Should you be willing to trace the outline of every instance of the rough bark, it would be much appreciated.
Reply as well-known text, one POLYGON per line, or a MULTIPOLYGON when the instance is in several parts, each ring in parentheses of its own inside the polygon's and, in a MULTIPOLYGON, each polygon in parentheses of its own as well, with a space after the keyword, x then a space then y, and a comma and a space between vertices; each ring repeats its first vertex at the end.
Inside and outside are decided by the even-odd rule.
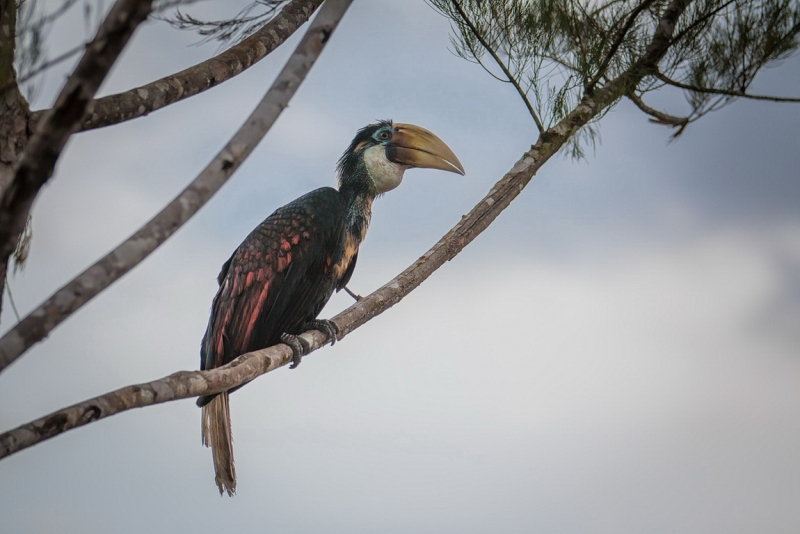
POLYGON ((150 12, 152 0, 118 0, 109 13, 75 69, 66 82, 53 108, 45 114, 14 166, 13 177, 0 198, 0 278, 4 279, 7 272, 9 257, 16 247, 20 235, 24 229, 31 206, 38 192, 51 176, 58 158, 69 137, 80 125, 90 101, 136 28, 150 12))
MULTIPOLYGON (((146 115, 174 103, 198 94, 218 85, 239 74, 261 60, 279 46, 307 21, 323 0, 293 0, 273 19, 247 39, 212 58, 182 71, 145 85, 125 92, 96 99, 89 104, 89 110, 79 130, 89 130, 116 124, 146 115)), ((33 121, 38 120, 46 112, 38 111, 33 113, 33 121)))
POLYGON ((249 155, 273 125, 315 62, 352 0, 327 0, 284 68, 250 116, 226 145, 194 180, 158 214, 123 243, 60 289, 0 339, 0 372, 75 311, 138 264, 164 242, 199 210, 221 187, 249 155))
POLYGON ((29 109, 27 103, 17 87, 16 80, 16 73, 13 65, 15 49, 16 19, 17 10, 15 0, 0 0, 0 88, 6 88, 0 91, 0 197, 13 177, 13 170, 14 164, 21 155, 29 137, 28 124, 29 109))
MULTIPOLYGON (((16 73, 13 65, 15 49, 16 22, 17 8, 15 0, 0 0, 0 199, 13 178, 14 165, 22 153, 30 135, 28 123, 30 113, 27 103, 16 84, 16 73)), ((0 311, 1 313, 5 286, 5 269, 3 269, 0 279, 0 311)))
MULTIPOLYGON (((422 257, 390 282, 333 318, 340 331, 339 339, 394 305, 417 287, 443 264, 454 257, 481 232, 486 229, 523 189, 536 173, 576 132, 619 98, 630 86, 638 84, 657 64, 667 51, 676 22, 691 0, 674 0, 666 9, 646 54, 622 75, 583 100, 572 112, 554 127, 546 131, 512 168, 467 215, 422 257)), ((0 435, 0 459, 66 431, 132 408, 223 391, 291 362, 291 350, 284 344, 279 345, 242 355, 226 366, 209 371, 179 372, 153 382, 127 387, 64 409, 0 435)), ((320 348, 326 339, 320 332, 311 331, 302 334, 313 351, 320 348)))
MULTIPOLYGON (((4 91, 0 92, 0 198, 4 193, 14 176, 14 164, 20 157, 28 141, 31 132, 28 126, 29 122, 29 111, 28 104, 15 83, 11 81, 11 86, 4 91)), ((1 82, 0 85, 6 85, 1 82)))

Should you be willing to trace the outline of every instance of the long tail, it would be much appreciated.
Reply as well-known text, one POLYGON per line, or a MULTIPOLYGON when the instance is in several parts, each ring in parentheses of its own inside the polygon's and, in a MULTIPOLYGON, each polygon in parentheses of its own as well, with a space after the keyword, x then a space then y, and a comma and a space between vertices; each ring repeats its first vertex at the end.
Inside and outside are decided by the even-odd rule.
POLYGON ((202 408, 202 440, 204 445, 212 448, 212 453, 215 472, 215 480, 221 496, 224 490, 230 496, 235 495, 236 479, 233 451, 233 444, 229 405, 229 395, 227 391, 218 395, 202 408))

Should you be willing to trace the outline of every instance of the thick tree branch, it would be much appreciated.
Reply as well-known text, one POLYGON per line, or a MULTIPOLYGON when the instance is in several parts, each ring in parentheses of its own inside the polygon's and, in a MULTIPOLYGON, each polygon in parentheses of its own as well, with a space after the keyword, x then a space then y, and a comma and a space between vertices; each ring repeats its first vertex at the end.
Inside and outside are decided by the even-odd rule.
MULTIPOLYGON (((542 134, 534 145, 467 215, 425 254, 393 280, 333 318, 340 330, 340 339, 400 301, 447 261, 453 258, 478 235, 490 225, 530 181, 536 172, 578 131, 618 98, 618 88, 639 83, 646 74, 647 67, 657 63, 666 51, 676 21, 690 0, 674 0, 667 9, 647 53, 630 69, 583 101, 566 117, 555 126, 542 134)), ((241 384, 291 361, 291 350, 285 345, 280 345, 245 354, 223 367, 209 371, 179 372, 153 382, 127 387, 64 409, 0 435, 0 459, 66 431, 129 409, 222 391, 241 384)), ((326 340, 320 332, 311 331, 302 334, 313 350, 319 349, 326 340)))
MULTIPOLYGON (((210 89, 236 76, 262 59, 279 46, 307 21, 323 0, 293 0, 273 19, 251 36, 213 58, 177 73, 140 87, 121 93, 93 100, 90 104, 88 113, 80 130, 89 130, 119 123, 146 115, 152 112, 210 89)), ((34 112, 34 121, 45 112, 34 112)))
POLYGON ((228 179, 261 140, 286 106, 318 57, 352 0, 327 0, 286 65, 251 115, 226 145, 188 187, 158 214, 123 243, 59 290, 0 339, 0 372, 76 310, 138 264, 195 214, 228 179))
MULTIPOLYGON (((9 87, 4 91, 0 91, 0 197, 1 199, 8 185, 12 182, 14 174, 14 165, 23 151, 29 137, 28 122, 29 110, 27 102, 19 90, 14 65, 14 58, 16 47, 17 21, 17 0, 0 0, 0 87, 9 87)), ((3 292, 6 281, 6 269, 0 271, 0 313, 2 312, 3 292)))
POLYGON ((782 97, 766 95, 755 95, 740 91, 704 87, 687 84, 672 79, 660 72, 653 73, 655 77, 667 84, 675 87, 694 92, 734 97, 745 98, 757 100, 764 100, 776 102, 788 102, 795 103, 800 102, 800 97, 782 97))
POLYGON ((80 124, 92 98, 136 28, 147 16, 151 9, 152 0, 118 0, 112 8, 72 74, 67 80, 52 109, 45 114, 14 167, 14 175, 0 198, 0 279, 4 278, 8 267, 9 257, 16 247, 20 234, 24 229, 31 206, 38 192, 51 176, 57 161, 68 139, 80 124))
POLYGON ((638 96, 634 93, 630 93, 626 95, 640 110, 652 117, 650 121, 655 123, 674 127, 679 129, 671 136, 674 138, 680 136, 690 121, 689 117, 681 117, 673 116, 650 107, 638 96))
POLYGON ((540 133, 544 133, 545 129, 542 123, 518 81, 492 47, 487 42, 463 10, 458 1, 452 0, 454 6, 458 12, 462 20, 481 44, 489 53, 501 69, 508 80, 515 88, 526 106, 540 133))
POLYGON ((17 4, 15 0, 0 0, 0 87, 14 83, 16 78, 14 66, 14 58, 16 47, 15 38, 17 31, 17 4))

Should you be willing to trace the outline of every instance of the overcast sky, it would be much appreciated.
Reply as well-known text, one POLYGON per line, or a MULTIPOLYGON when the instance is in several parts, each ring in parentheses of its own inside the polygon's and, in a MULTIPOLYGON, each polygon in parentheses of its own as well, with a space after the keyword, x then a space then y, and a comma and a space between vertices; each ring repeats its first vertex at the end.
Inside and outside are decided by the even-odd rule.
MULTIPOLYGON (((602 142, 581 163, 558 157, 548 162, 521 195, 484 234, 401 303, 335 345, 310 355, 298 369, 271 372, 231 396, 239 484, 235 499, 218 497, 209 450, 200 444, 200 412, 191 399, 128 412, 58 437, 0 461, 0 524, 7 533, 261 532, 302 533, 448 532, 659 533, 796 533, 800 527, 800 105, 740 101, 690 126, 678 141, 624 100, 601 123, 602 142)), ((334 165, 357 129, 379 118, 414 123, 436 132, 455 151, 467 170, 466 177, 430 170, 410 170, 401 187, 378 201, 350 288, 366 295, 418 258, 467 212, 535 141, 535 128, 514 90, 449 52, 449 23, 421 1, 383 2, 356 0, 293 101, 268 136, 222 191, 163 247, 0 375, 0 429, 5 430, 109 390, 199 366, 199 348, 220 266, 251 229, 279 206, 312 189, 335 183, 334 165)), ((137 229, 196 176, 252 110, 299 39, 298 35, 258 65, 220 87, 127 124, 75 135, 34 209, 34 240, 28 267, 9 282, 23 314, 137 229)), ((192 46, 197 36, 151 22, 139 30, 102 90, 105 95, 136 87, 214 55, 218 45, 192 46)), ((752 92, 797 96, 800 83, 798 58, 763 73, 752 92)), ((86 35, 79 17, 54 30, 49 41, 52 56, 86 35)), ((68 70, 52 69, 36 93, 34 109, 50 106, 68 70)), ((675 115, 686 109, 680 94, 665 94, 651 100, 675 115)), ((220 17, 232 13, 211 2, 198 4, 194 13, 220 17)), ((330 317, 351 303, 347 295, 336 295, 322 315, 330 317)), ((2 331, 15 322, 7 301, 3 308, 2 331)))

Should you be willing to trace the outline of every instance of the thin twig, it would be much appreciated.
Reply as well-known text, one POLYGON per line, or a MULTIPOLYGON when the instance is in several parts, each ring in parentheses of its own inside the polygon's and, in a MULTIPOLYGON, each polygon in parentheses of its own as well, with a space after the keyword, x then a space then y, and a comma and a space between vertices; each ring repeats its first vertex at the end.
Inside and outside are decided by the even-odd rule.
POLYGON ((457 0, 451 0, 462 19, 482 45, 492 57, 507 77, 509 82, 513 85, 524 102, 540 133, 544 133, 545 129, 542 123, 530 102, 525 92, 505 64, 489 44, 485 40, 481 34, 463 10, 457 0))
MULTIPOLYGON (((42 16, 36 21, 36 25, 41 27, 54 21, 60 17, 74 5, 77 0, 65 0, 60 6, 50 13, 42 16)), ((30 26, 23 29, 17 33, 17 37, 24 35, 32 30, 33 26, 30 26)), ((19 2, 20 6, 23 2, 19 2)))
MULTIPOLYGON (((0 93, 5 92, 20 84, 22 84, 46 70, 74 56, 80 52, 85 50, 89 43, 81 43, 52 59, 44 62, 34 69, 25 73, 18 78, 15 82, 7 84, 4 86, 0 87, 0 93)), ((34 113, 44 114, 44 111, 34 113)))
POLYGON ((60 289, 0 339, 0 372, 75 311, 138 264, 165 241, 204 205, 242 163, 269 130, 288 103, 318 57, 352 0, 327 0, 294 53, 254 111, 226 145, 187 188, 158 214, 123 243, 60 289))
POLYGON ((345 290, 347 294, 351 297, 357 302, 363 299, 363 297, 351 291, 346 285, 344 289, 345 290))
MULTIPOLYGON (((530 181, 537 171, 577 132, 616 101, 622 88, 639 83, 653 64, 657 64, 669 47, 675 21, 684 10, 689 0, 673 0, 666 10, 645 55, 628 70, 589 97, 584 98, 563 120, 540 136, 535 144, 466 216, 424 255, 390 282, 331 319, 338 325, 340 339, 399 302, 446 262, 452 259, 493 222, 530 181)), ((106 417, 134 408, 227 390, 290 362, 293 354, 287 345, 279 345, 242 355, 228 365, 209 371, 182 371, 156 381, 127 387, 58 411, 0 435, 0 459, 64 432, 106 417)), ((301 335, 313 352, 328 340, 322 332, 310 331, 301 335)))
POLYGON ((682 134, 687 125, 691 122, 689 117, 681 117, 673 116, 650 107, 637 95, 632 92, 626 95, 639 109, 652 117, 649 121, 659 124, 670 126, 679 129, 671 137, 676 138, 682 134))
POLYGON ((6 274, 5 281, 5 286, 12 309, 18 324, 20 321, 20 315, 16 305, 8 279, 6 274))
POLYGON ((701 93, 720 95, 734 97, 746 98, 756 100, 763 100, 777 102, 790 102, 795 103, 800 102, 800 97, 782 97, 766 95, 754 95, 749 93, 724 89, 703 87, 686 84, 672 79, 660 72, 653 73, 655 77, 667 84, 686 90, 701 93))
POLYGON ((605 72, 616 53, 619 48, 638 17, 642 12, 655 2, 655 0, 644 0, 635 8, 631 12, 624 26, 618 31, 614 41, 603 59, 594 78, 588 83, 585 90, 587 94, 591 94, 599 80, 604 76, 605 72))

